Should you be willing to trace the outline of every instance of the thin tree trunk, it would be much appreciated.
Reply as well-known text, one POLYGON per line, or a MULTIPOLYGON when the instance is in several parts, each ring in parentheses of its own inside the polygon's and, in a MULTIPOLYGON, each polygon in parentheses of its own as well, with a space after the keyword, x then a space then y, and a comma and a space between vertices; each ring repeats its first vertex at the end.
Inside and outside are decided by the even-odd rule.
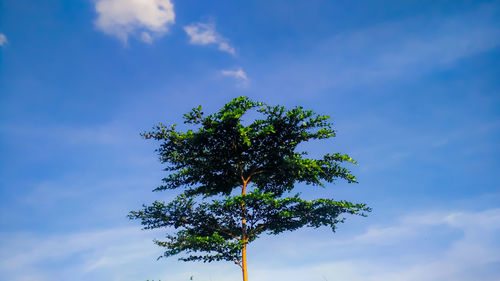
POLYGON ((242 267, 243 281, 248 281, 247 268, 246 250, 246 242, 243 246, 242 251, 242 267))
MULTIPOLYGON (((243 281, 248 281, 247 270, 246 246, 248 239, 246 233, 246 213, 244 201, 243 201, 241 206, 242 210, 242 237, 241 237, 244 243, 242 249, 242 267, 243 281)), ((247 180, 243 179, 242 194, 243 195, 247 194, 246 193, 246 187, 248 182, 248 178, 247 180)))

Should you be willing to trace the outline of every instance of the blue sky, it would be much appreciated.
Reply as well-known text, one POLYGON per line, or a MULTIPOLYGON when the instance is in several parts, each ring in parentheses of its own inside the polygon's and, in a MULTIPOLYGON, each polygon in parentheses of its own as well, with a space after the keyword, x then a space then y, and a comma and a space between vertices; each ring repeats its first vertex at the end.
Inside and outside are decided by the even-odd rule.
POLYGON ((189 280, 225 281, 241 279, 239 268, 229 263, 182 263, 173 258, 155 261, 162 251, 151 242, 165 233, 141 231, 140 226, 126 218, 127 212, 153 200, 170 200, 176 193, 151 193, 163 175, 154 151, 156 143, 143 140, 138 134, 159 122, 180 123, 182 114, 201 103, 208 113, 241 94, 269 104, 299 105, 333 117, 337 138, 305 146, 313 155, 329 152, 346 152, 360 163, 353 170, 360 184, 337 183, 323 190, 297 186, 308 197, 321 196, 366 203, 374 209, 367 218, 349 217, 334 235, 327 229, 306 229, 278 236, 265 236, 249 246, 249 280, 443 281, 500 281, 500 273, 500 81, 500 1, 215 1, 137 0, 0 0, 0 280, 161 280, 174 281, 189 280))

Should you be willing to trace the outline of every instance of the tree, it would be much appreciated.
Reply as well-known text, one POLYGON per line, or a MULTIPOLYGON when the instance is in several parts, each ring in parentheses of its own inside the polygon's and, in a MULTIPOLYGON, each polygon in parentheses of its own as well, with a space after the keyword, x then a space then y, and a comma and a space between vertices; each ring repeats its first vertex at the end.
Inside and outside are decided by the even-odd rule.
POLYGON ((279 234, 286 231, 292 231, 306 226, 311 227, 329 226, 334 232, 337 223, 345 221, 340 216, 345 213, 364 215, 371 210, 366 205, 328 199, 304 200, 298 195, 288 196, 297 182, 324 187, 324 183, 331 183, 340 178, 355 184, 356 179, 347 168, 340 165, 345 162, 357 163, 347 155, 338 153, 325 155, 320 159, 309 159, 306 152, 297 152, 297 145, 308 141, 335 137, 335 133, 328 121, 329 116, 319 115, 299 107, 288 110, 281 106, 269 106, 259 102, 255 102, 246 97, 238 97, 222 107, 219 112, 205 116, 200 105, 184 116, 184 122, 196 129, 183 132, 176 129, 176 125, 166 126, 160 123, 152 131, 143 133, 143 137, 160 141, 160 146, 157 150, 161 162, 167 165, 165 170, 170 172, 163 180, 163 184, 153 191, 183 188, 183 192, 174 200, 168 203, 157 201, 141 210, 130 212, 129 218, 140 220, 145 229, 170 228, 176 231, 166 236, 166 240, 155 240, 156 244, 165 248, 164 257, 185 253, 178 260, 211 262, 221 260, 234 262, 242 269, 243 280, 247 281, 247 245, 263 234, 279 234), (250 111, 260 116, 251 120, 242 120, 250 111))

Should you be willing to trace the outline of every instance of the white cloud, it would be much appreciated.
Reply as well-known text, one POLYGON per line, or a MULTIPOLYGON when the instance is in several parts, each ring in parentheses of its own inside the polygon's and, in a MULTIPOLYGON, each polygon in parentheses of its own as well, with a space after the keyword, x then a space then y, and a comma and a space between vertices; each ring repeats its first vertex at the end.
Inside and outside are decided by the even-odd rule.
POLYGON ((235 70, 222 70, 221 73, 224 76, 228 76, 233 78, 237 80, 238 82, 238 86, 244 87, 248 85, 248 78, 246 73, 240 68, 239 68, 235 70))
POLYGON ((160 36, 167 31, 169 26, 175 22, 175 16, 173 3, 169 0, 97 0, 95 8, 98 15, 95 25, 100 29, 106 33, 117 37, 126 43, 129 36, 137 36, 143 41, 147 43, 152 43, 154 37, 160 36))
POLYGON ((203 23, 194 23, 184 27, 185 32, 187 33, 190 38, 190 43, 196 45, 206 45, 213 44, 218 45, 218 49, 225 52, 235 55, 236 53, 235 49, 228 43, 228 39, 224 38, 223 36, 216 32, 214 23, 203 23))
POLYGON ((8 42, 7 38, 6 37, 3 33, 0 33, 0 46, 3 46, 7 44, 8 42))
POLYGON ((224 76, 228 76, 233 77, 236 79, 243 80, 248 80, 246 73, 240 68, 236 70, 222 70, 221 72, 224 76))

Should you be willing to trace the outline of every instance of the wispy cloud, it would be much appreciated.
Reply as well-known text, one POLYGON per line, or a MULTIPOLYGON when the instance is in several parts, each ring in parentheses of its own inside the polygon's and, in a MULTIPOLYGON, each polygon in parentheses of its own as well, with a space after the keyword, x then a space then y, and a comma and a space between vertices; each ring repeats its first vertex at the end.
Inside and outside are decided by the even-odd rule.
POLYGON ((58 125, 48 126, 35 126, 19 123, 20 124, 0 125, 0 133, 12 135, 21 138, 25 138, 36 139, 44 143, 57 144, 58 146, 86 144, 105 145, 118 145, 127 143, 128 146, 131 142, 141 141, 141 138, 137 136, 137 129, 123 121, 112 121, 110 122, 105 122, 91 126, 62 126, 58 125))
MULTIPOLYGON (((252 279, 265 281, 278 280, 302 281, 306 280, 401 281, 431 281, 452 280, 456 281, 495 280, 500 272, 496 265, 500 262, 500 245, 496 238, 500 233, 500 208, 481 211, 435 211, 403 216, 394 223, 369 227, 365 232, 350 238, 342 238, 330 241, 302 235, 303 243, 297 244, 295 239, 270 239, 250 248, 250 273, 252 279), (281 253, 279 260, 268 254, 271 252, 281 253), (311 256, 321 255, 320 259, 314 260, 311 256), (296 256, 288 251, 297 251, 296 256), (300 259, 301 264, 296 264, 296 259, 300 259), (428 244, 440 246, 430 248, 428 244)), ((0 263, 0 274, 14 281, 27 280, 35 275, 41 281, 58 279, 87 280, 92 276, 100 280, 134 280, 138 278, 159 277, 174 281, 186 280, 194 268, 196 280, 214 280, 227 281, 240 279, 240 273, 236 267, 227 263, 205 265, 177 262, 174 257, 157 262, 153 260, 161 251, 151 241, 152 237, 161 238, 161 232, 155 233, 140 231, 138 227, 131 227, 36 237, 20 233, 0 233, 0 245, 2 249, 0 263), (64 263, 69 259, 73 260, 71 264, 64 263)))
POLYGON ((239 69, 231 70, 222 70, 221 73, 224 76, 226 76, 234 78, 238 83, 237 85, 241 87, 245 87, 248 85, 249 81, 249 80, 246 73, 244 72, 242 68, 237 68, 239 69))
MULTIPOLYGON (((335 244, 357 244, 384 245, 401 243, 405 240, 417 238, 424 232, 431 232, 433 227, 447 227, 460 230, 464 235, 462 239, 464 239, 479 235, 488 237, 491 232, 500 230, 500 209, 491 209, 480 212, 448 211, 437 211, 408 215, 401 218, 394 224, 371 226, 365 232, 350 239, 337 241, 335 244)), ((500 258, 500 254, 496 255, 500 258)))
POLYGON ((481 5, 474 10, 447 16, 431 18, 423 16, 383 23, 355 30, 346 31, 326 39, 314 47, 307 55, 282 58, 284 62, 279 61, 275 62, 276 68, 270 68, 269 72, 261 73, 263 79, 271 81, 263 84, 277 85, 281 88, 285 85, 292 92, 308 92, 308 98, 312 94, 326 89, 345 90, 356 88, 360 89, 415 77, 437 70, 449 67, 463 59, 492 49, 500 45, 500 31, 498 18, 494 15, 500 11, 499 5, 481 5))
POLYGON ((309 238, 301 239, 304 243, 296 244, 297 239, 290 239, 290 243, 277 243, 267 250, 274 252, 288 252, 287 256, 294 256, 304 262, 300 265, 287 266, 294 261, 288 260, 283 263, 267 265, 263 262, 253 277, 259 280, 273 280, 282 278, 286 280, 331 280, 376 281, 380 280, 397 281, 403 280, 410 281, 427 280, 431 281, 448 280, 466 281, 481 280, 495 280, 500 272, 495 266, 500 260, 500 244, 496 238, 500 233, 500 209, 490 209, 483 211, 434 211, 403 216, 394 223, 390 224, 370 226, 361 234, 328 241, 309 238))
POLYGON ((145 43, 152 43, 154 37, 158 37, 168 31, 168 27, 175 22, 175 16, 173 3, 169 0, 144 0, 140 1, 134 0, 97 0, 95 7, 98 17, 94 24, 101 30, 106 33, 117 37, 125 43, 131 35, 136 36, 145 43))
POLYGON ((185 32, 187 33, 190 38, 190 43, 196 45, 207 45, 212 44, 217 45, 219 50, 225 52, 235 55, 236 53, 235 49, 228 43, 228 39, 224 37, 220 34, 216 32, 215 26, 216 25, 212 22, 205 23, 200 22, 196 23, 193 23, 184 27, 185 32))
MULTIPOLYGON (((104 269, 109 270, 113 268, 117 269, 141 260, 153 260, 162 252, 155 248, 150 238, 151 233, 143 232, 137 226, 128 228, 119 228, 49 236, 43 237, 35 237, 31 235, 18 233, 12 236, 5 234, 0 234, 3 241, 8 241, 8 245, 2 243, 2 260, 0 264, 0 275, 11 280, 28 280, 30 276, 37 276, 36 280, 50 280, 59 277, 73 275, 76 280, 86 280, 85 275, 104 269), (58 271, 52 271, 50 266, 44 266, 47 262, 59 264, 58 271), (72 259, 76 264, 61 266, 67 259, 72 259)), ((110 271, 107 275, 113 275, 110 271)))
POLYGON ((7 37, 2 33, 0 33, 0 46, 3 46, 7 44, 8 42, 7 37))

